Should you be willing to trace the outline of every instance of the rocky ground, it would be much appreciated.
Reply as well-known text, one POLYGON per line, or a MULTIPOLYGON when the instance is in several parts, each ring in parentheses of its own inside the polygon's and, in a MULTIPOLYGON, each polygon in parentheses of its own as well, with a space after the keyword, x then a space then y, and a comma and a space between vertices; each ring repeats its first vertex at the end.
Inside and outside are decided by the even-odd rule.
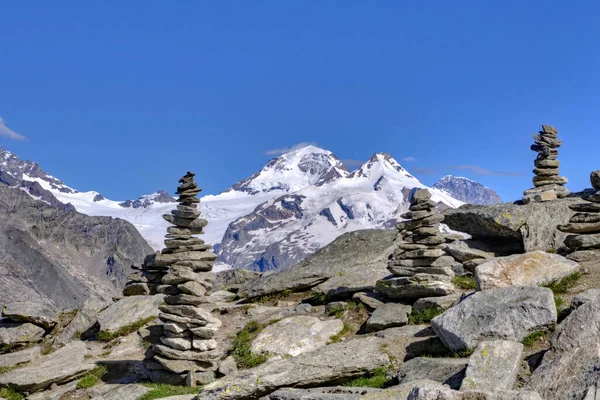
POLYGON ((164 295, 126 297, 110 303, 90 297, 78 311, 70 312, 32 302, 5 303, 0 328, 0 398, 45 400, 134 399, 211 399, 331 400, 336 399, 534 400, 595 399, 599 380, 600 294, 600 251, 573 252, 566 258, 559 233, 546 240, 539 231, 546 232, 554 221, 530 216, 564 209, 570 198, 538 205, 532 203, 512 210, 511 205, 451 211, 450 226, 459 224, 473 237, 453 249, 463 259, 488 254, 466 270, 453 271, 453 292, 444 296, 422 297, 408 301, 393 299, 377 291, 378 281, 389 278, 388 257, 396 251, 395 232, 372 230, 343 235, 327 247, 286 271, 265 274, 236 270, 218 273, 207 303, 199 305, 223 322, 216 338, 221 360, 217 372, 198 375, 185 386, 149 384, 153 372, 144 367, 145 352, 160 342, 159 306, 163 305, 164 295), (493 252, 495 234, 502 250, 493 252))

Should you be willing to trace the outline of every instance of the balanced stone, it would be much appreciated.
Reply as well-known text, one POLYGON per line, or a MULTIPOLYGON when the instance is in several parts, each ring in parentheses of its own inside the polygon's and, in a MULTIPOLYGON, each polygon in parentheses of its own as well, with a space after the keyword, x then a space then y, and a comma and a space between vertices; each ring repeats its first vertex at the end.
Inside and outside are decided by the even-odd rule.
POLYGON ((550 126, 543 125, 541 131, 533 136, 535 142, 531 149, 539 154, 534 162, 535 168, 533 171, 534 175, 533 182, 535 188, 524 191, 523 202, 526 204, 532 202, 544 202, 568 196, 568 191, 563 185, 568 183, 568 179, 559 175, 558 148, 562 145, 562 141, 557 138, 557 130, 550 126))

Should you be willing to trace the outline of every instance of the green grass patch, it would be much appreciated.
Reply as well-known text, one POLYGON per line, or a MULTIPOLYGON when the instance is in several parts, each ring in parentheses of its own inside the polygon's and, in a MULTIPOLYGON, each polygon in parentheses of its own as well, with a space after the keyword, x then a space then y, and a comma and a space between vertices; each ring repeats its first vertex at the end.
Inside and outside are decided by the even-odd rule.
POLYGON ((138 321, 132 324, 125 326, 121 328, 115 332, 102 331, 97 334, 96 339, 103 342, 108 342, 116 338, 129 335, 130 334, 137 331, 147 324, 154 320, 157 317, 149 317, 138 321))
POLYGON ((361 387, 378 388, 382 388, 389 382, 388 375, 388 368, 377 368, 365 376, 350 381, 344 384, 344 386, 351 387, 361 387))
POLYGON ((315 292, 311 292, 310 297, 305 301, 308 303, 315 306, 319 305, 323 305, 327 304, 327 294, 323 293, 315 292))
POLYGON ((564 303, 565 303, 564 299, 559 296, 555 295, 554 298, 556 308, 559 313, 564 307, 564 303))
POLYGON ((422 324, 428 323, 435 317, 443 313, 445 311, 440 308, 425 308, 425 309, 414 311, 409 315, 409 324, 417 325, 422 324))
POLYGON ((523 339, 522 344, 527 347, 531 347, 533 345, 541 338, 545 337, 547 333, 546 331, 537 331, 533 332, 528 335, 523 339))
POLYGON ((180 386, 164 384, 156 383, 142 383, 141 385, 151 389, 151 390, 136 400, 150 400, 159 399, 167 397, 191 394, 197 394, 199 391, 199 387, 191 388, 193 387, 180 386))
POLYGON ((284 291, 267 295, 260 296, 250 299, 249 300, 250 303, 260 303, 262 304, 267 303, 273 301, 280 300, 289 296, 293 293, 291 290, 284 290, 284 291))
POLYGON ((550 248, 546 250, 546 253, 555 254, 557 253, 557 249, 551 248, 550 248))
POLYGON ((16 366, 8 366, 0 367, 0 375, 4 374, 17 368, 18 366, 14 365, 16 366))
POLYGON ((90 388, 96 385, 108 371, 106 366, 101 365, 89 371, 78 381, 77 385, 77 389, 85 389, 90 388))
POLYGON ((567 293, 568 290, 576 285, 577 281, 580 279, 581 275, 578 271, 568 276, 559 280, 541 286, 551 289, 555 295, 567 293))
POLYGON ((234 358, 240 368, 253 368, 267 361, 268 356, 264 354, 256 354, 251 352, 251 343, 263 327, 256 321, 249 321, 242 330, 238 332, 233 342, 230 353, 234 358))
POLYGON ((474 276, 469 276, 465 275, 463 276, 458 276, 452 279, 452 283, 457 287, 464 290, 475 290, 476 288, 476 282, 474 276))
POLYGON ((327 344, 331 344, 341 342, 343 336, 351 331, 351 326, 344 322, 343 325, 343 329, 337 334, 331 337, 327 343, 327 344))
POLYGON ((12 389, 4 387, 3 387, 1 388, 0 389, 0 398, 3 398, 7 400, 23 400, 24 396, 12 389))

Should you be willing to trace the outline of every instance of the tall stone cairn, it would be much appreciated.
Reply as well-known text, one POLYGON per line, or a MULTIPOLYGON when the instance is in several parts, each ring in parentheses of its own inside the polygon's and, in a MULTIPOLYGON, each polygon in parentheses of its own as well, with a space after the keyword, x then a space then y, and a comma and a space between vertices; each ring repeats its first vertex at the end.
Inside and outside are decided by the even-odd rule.
POLYGON ((377 290, 390 299, 409 301, 424 297, 448 295, 454 293, 455 289, 451 279, 455 276, 453 267, 463 267, 454 258, 446 253, 446 239, 435 225, 443 222, 444 216, 435 212, 436 203, 431 200, 431 193, 426 189, 420 189, 413 194, 409 211, 400 217, 408 219, 397 224, 398 231, 397 246, 388 263, 388 269, 395 277, 378 281, 377 290))
POLYGON ((600 249, 600 170, 592 172, 590 176, 591 183, 596 192, 593 194, 582 196, 585 202, 573 204, 568 207, 576 213, 570 219, 568 224, 560 225, 556 228, 563 232, 572 233, 572 235, 568 235, 565 240, 565 244, 572 250, 579 250, 600 249))
POLYGON ((196 196, 201 190, 194 181, 194 173, 189 172, 178 181, 182 184, 176 189, 179 196, 177 209, 162 217, 173 225, 168 228, 164 248, 161 253, 148 256, 144 264, 145 271, 162 274, 161 285, 157 286, 156 291, 165 294, 165 304, 160 306, 159 319, 163 322, 160 343, 156 343, 148 350, 144 364, 150 372, 150 378, 156 381, 187 383, 193 386, 198 382, 209 382, 218 366, 218 361, 220 357, 214 337, 221 325, 221 321, 214 317, 200 305, 208 302, 206 297, 212 288, 212 270, 216 255, 210 251, 212 247, 193 235, 202 234, 207 221, 201 218, 196 206, 200 201, 196 196))
POLYGON ((542 130, 537 134, 533 135, 534 143, 531 147, 531 149, 539 154, 534 162, 535 169, 532 171, 535 175, 533 179, 534 188, 524 191, 523 203, 527 204, 531 202, 543 202, 565 197, 569 194, 568 189, 564 186, 568 181, 567 177, 559 176, 559 171, 558 148, 562 145, 562 141, 557 138, 558 133, 556 129, 547 125, 542 125, 542 130))

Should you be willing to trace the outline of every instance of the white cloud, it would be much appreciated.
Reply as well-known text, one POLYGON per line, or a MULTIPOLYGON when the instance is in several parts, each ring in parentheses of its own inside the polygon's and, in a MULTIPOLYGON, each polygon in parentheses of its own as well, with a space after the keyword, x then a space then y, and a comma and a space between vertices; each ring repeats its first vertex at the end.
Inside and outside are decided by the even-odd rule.
POLYGON ((15 140, 24 141, 29 140, 25 137, 15 132, 6 126, 3 119, 0 116, 0 138, 7 138, 15 140))
POLYGON ((416 158, 414 157, 407 157, 403 158, 403 161, 408 162, 412 162, 416 161, 416 158))
POLYGON ((274 155, 278 156, 291 151, 297 150, 304 147, 311 145, 316 145, 316 143, 312 142, 303 142, 297 144, 290 147, 277 148, 266 151, 265 154, 270 155, 274 155))

